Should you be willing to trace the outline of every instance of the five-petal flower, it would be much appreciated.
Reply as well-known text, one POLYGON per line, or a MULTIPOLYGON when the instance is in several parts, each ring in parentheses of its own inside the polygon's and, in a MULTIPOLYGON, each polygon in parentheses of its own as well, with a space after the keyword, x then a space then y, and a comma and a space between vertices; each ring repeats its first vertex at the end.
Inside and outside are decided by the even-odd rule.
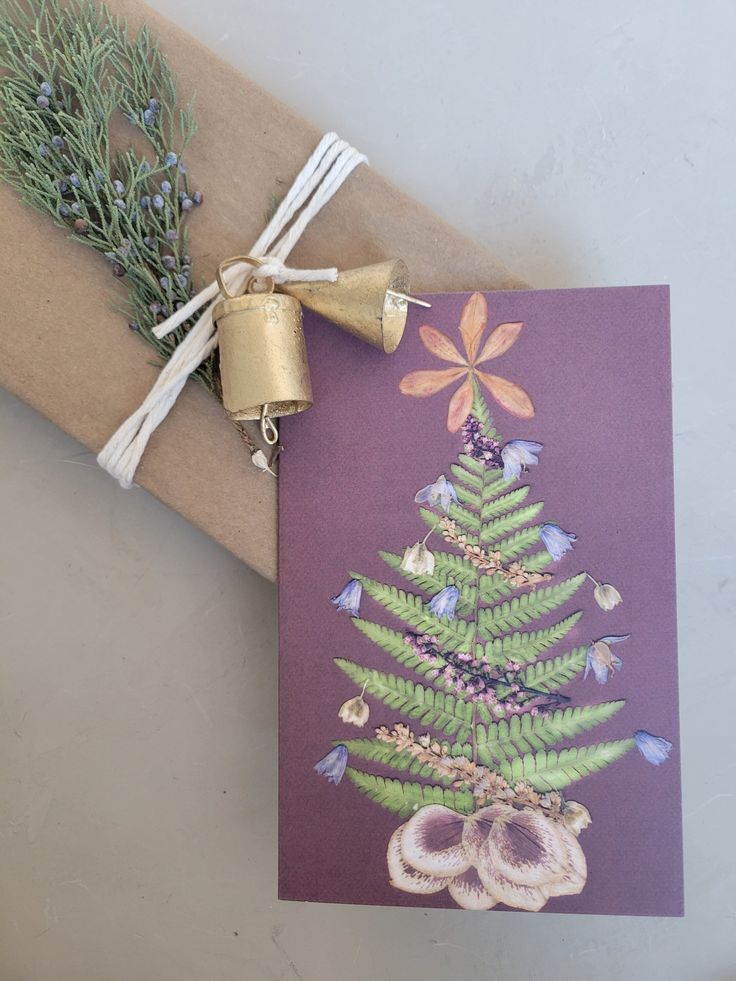
POLYGON ((518 385, 506 379, 480 370, 477 366, 502 355, 514 344, 523 326, 522 322, 502 323, 495 327, 481 347, 481 340, 488 321, 487 301, 483 294, 476 292, 467 301, 462 311, 459 328, 465 351, 464 356, 448 336, 434 327, 423 325, 419 331, 421 340, 428 351, 440 359, 456 366, 440 370, 421 370, 408 373, 400 381, 400 390, 403 394, 416 397, 426 397, 436 394, 458 380, 463 382, 451 398, 448 410, 447 427, 450 432, 457 432, 472 410, 474 394, 474 379, 481 382, 500 406, 516 417, 526 419, 534 416, 534 406, 528 393, 518 385))

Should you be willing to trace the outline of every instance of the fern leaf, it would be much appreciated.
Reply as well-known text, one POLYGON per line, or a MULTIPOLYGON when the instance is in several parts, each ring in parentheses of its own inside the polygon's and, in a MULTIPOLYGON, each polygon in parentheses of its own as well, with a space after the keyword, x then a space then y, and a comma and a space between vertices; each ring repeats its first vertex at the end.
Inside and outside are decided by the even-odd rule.
POLYGON ((538 502, 526 507, 517 509, 502 515, 491 521, 484 524, 480 531, 480 544, 489 545, 496 542, 509 532, 522 527, 535 519, 544 506, 543 502, 538 502))
POLYGON ((474 584, 478 576, 478 570, 466 557, 449 552, 435 552, 435 575, 441 573, 454 580, 456 584, 474 584))
MULTIPOLYGON (((458 520, 455 522, 459 531, 463 533, 470 544, 479 544, 480 519, 464 509, 456 509, 473 517, 475 531, 471 525, 458 520)), ((422 519, 429 528, 440 532, 439 525, 441 517, 434 512, 426 508, 421 508, 419 513, 422 519)))
POLYGON ((467 570, 462 566, 462 570, 466 574, 460 582, 454 574, 449 564, 443 568, 436 560, 434 574, 430 575, 420 575, 407 572, 401 568, 402 556, 380 550, 379 555, 383 561, 402 576, 409 582, 418 586, 432 596, 448 585, 456 585, 460 591, 460 595, 456 609, 458 615, 466 614, 470 615, 474 614, 477 590, 475 586, 467 584, 467 570))
POLYGON ((366 683, 366 690, 375 697, 379 698, 391 708, 442 732, 462 742, 466 740, 471 732, 473 705, 447 693, 417 684, 408 679, 363 666, 341 658, 334 658, 335 664, 360 686, 366 683))
POLYGON ((484 477, 487 472, 488 468, 483 462, 479 461, 468 455, 463 453, 458 455, 458 463, 472 473, 484 477))
POLYGON ((472 409, 472 415, 476 417, 481 424, 484 435, 490 438, 497 438, 498 434, 493 425, 487 403, 480 390, 477 380, 473 376, 472 383, 474 395, 472 409))
POLYGON ((535 525, 517 532, 509 537, 495 543, 492 550, 500 552, 502 560, 514 559, 522 554, 539 540, 541 525, 535 525))
POLYGON ((488 639, 514 629, 555 610, 572 597, 585 580, 586 574, 582 573, 576 576, 549 587, 532 590, 495 606, 481 610, 478 615, 478 626, 480 634, 488 639))
POLYGON ((518 632, 494 639, 486 644, 483 654, 485 660, 494 665, 504 664, 507 660, 511 659, 522 664, 534 660, 540 652, 552 646, 564 637, 572 629, 582 616, 582 611, 577 611, 561 621, 551 626, 538 631, 522 633, 518 632))
POLYGON ((483 476, 477 473, 457 464, 452 464, 450 468, 453 476, 457 480, 461 482, 471 489, 477 491, 482 490, 484 482, 483 476))
POLYGON ((462 814, 471 814, 474 808, 472 793, 466 790, 455 790, 435 785, 405 782, 392 778, 381 777, 348 767, 344 773, 352 783, 364 794, 384 807, 404 817, 408 816, 422 806, 435 803, 442 804, 462 814))
POLYGON ((542 715, 534 717, 528 713, 501 720, 489 726, 476 726, 476 741, 478 756, 481 763, 489 765, 526 754, 574 737, 608 720, 624 706, 625 700, 618 700, 595 705, 571 707, 555 711, 546 718, 542 715))
POLYGON ((453 777, 444 777, 438 776, 431 766, 416 759, 412 754, 405 751, 398 753, 393 746, 375 738, 365 738, 342 741, 341 745, 346 747, 350 756, 386 765, 397 770, 407 772, 415 776, 438 779, 447 786, 453 781, 453 777))
POLYGON ((496 498, 485 501, 481 510, 481 520, 488 521, 501 515, 515 508, 525 500, 529 493, 531 488, 527 485, 496 498))
POLYGON ((351 572, 351 577, 361 580, 365 591, 386 609, 417 629, 421 633, 427 633, 437 637, 439 646, 444 649, 459 650, 466 642, 466 635, 471 637, 474 626, 461 619, 450 621, 434 616, 425 605, 421 597, 416 595, 351 572))
POLYGON ((551 692, 556 690, 573 679, 585 667, 588 647, 580 646, 571 651, 554 657, 538 661, 527 668, 523 676, 523 685, 547 692, 551 692))
POLYGON ((633 737, 594 745, 565 749, 558 753, 553 750, 527 754, 501 764, 499 770, 506 779, 514 783, 521 780, 530 783, 537 791, 560 790, 587 775, 598 771, 619 759, 635 746, 633 737))
POLYGON ((515 481, 514 477, 506 481, 501 470, 494 469, 486 471, 485 478, 482 489, 483 506, 488 505, 492 500, 509 491, 515 481))
POLYGON ((461 484, 455 484, 455 491, 460 502, 476 511, 480 511, 482 504, 481 496, 476 492, 465 487, 461 484))

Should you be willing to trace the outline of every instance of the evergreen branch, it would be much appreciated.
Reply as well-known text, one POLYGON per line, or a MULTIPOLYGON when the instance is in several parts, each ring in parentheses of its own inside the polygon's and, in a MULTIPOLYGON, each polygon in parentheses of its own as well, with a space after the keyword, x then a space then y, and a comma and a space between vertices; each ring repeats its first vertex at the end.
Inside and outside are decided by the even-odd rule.
POLYGON ((368 693, 380 699, 391 708, 419 721, 423 724, 438 730, 460 742, 464 742, 471 733, 473 706, 456 697, 434 689, 417 684, 408 679, 363 666, 341 658, 334 658, 335 664, 360 686, 365 685, 368 693))
POLYGON ((519 627, 555 610, 572 597, 586 579, 586 574, 583 573, 549 587, 541 588, 516 596, 493 607, 479 610, 477 625, 480 636, 489 639, 519 627))
MULTIPOLYGON (((78 243, 103 254, 115 279, 126 279, 130 290, 124 305, 131 326, 166 361, 191 323, 160 340, 152 333, 157 324, 189 299, 192 293, 192 264, 187 252, 186 216, 201 199, 198 191, 190 195, 189 182, 181 156, 195 130, 191 106, 178 107, 174 77, 145 26, 134 38, 105 6, 82 0, 42 0, 27 4, 4 0, 0 31, 0 177, 17 190, 26 203, 49 217, 78 243), (110 130, 119 111, 129 120, 131 137, 143 137, 151 161, 132 146, 116 152, 110 130)), ((196 375, 212 392, 216 387, 215 361, 213 356, 197 369, 196 375)))
POLYGON ((397 779, 378 776, 348 767, 345 772, 349 780, 364 794, 385 808, 398 814, 402 817, 408 816, 420 807, 435 803, 442 804, 461 814, 470 814, 474 809, 473 794, 467 790, 453 790, 434 785, 404 782, 397 779))
POLYGON ((510 782, 522 780, 527 782, 538 791, 561 790, 587 775, 598 771, 619 759, 636 745, 633 738, 619 740, 576 748, 570 748, 557 752, 553 750, 524 755, 500 764, 499 771, 510 782))
POLYGON ((624 699, 594 705, 570 707, 534 716, 529 714, 515 715, 508 719, 504 719, 487 727, 481 726, 476 727, 476 742, 478 757, 482 764, 489 765, 529 753, 571 738, 607 721, 625 705, 624 699))

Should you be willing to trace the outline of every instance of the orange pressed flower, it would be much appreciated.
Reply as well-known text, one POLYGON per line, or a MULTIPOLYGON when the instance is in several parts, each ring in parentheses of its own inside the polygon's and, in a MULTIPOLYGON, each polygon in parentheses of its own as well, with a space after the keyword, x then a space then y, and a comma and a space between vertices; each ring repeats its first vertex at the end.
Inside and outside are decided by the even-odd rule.
POLYGON ((522 322, 500 324, 494 328, 481 348, 481 340, 488 321, 488 310, 485 296, 477 291, 469 298, 462 311, 459 328, 466 354, 464 358, 452 340, 436 328, 426 325, 419 327, 420 338, 427 350, 442 360, 458 366, 439 370, 421 370, 408 373, 400 381, 400 390, 403 394, 415 397, 427 397, 437 393, 456 381, 465 379, 449 401, 447 427, 450 432, 458 431, 472 410, 474 390, 473 379, 477 378, 504 409, 518 418, 530 418, 534 416, 534 407, 530 397, 524 389, 509 380, 479 370, 478 365, 502 355, 514 344, 523 326, 522 322))

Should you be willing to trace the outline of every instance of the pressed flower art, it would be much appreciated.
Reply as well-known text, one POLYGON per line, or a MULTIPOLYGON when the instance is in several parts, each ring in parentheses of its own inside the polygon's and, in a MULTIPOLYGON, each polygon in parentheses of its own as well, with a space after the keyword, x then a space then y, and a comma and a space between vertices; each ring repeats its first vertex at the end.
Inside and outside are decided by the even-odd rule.
MULTIPOLYGON (((601 848, 614 848, 611 836, 625 826, 627 834, 617 842, 620 868, 627 868, 626 839, 641 832, 630 826, 625 793, 646 800, 672 764, 676 733, 644 699, 629 705, 630 682, 652 650, 640 618, 630 622, 642 605, 621 580, 621 565, 606 562, 612 534, 604 522, 576 522, 576 500, 583 501, 588 488, 582 480, 558 502, 548 484, 544 501, 534 499, 534 483, 566 448, 547 423, 544 440, 535 438, 545 422, 532 408, 535 388, 515 361, 514 382, 499 383, 477 367, 534 338, 509 301, 496 317, 492 300, 475 293, 465 300, 459 322, 442 322, 442 303, 432 305, 436 326, 420 325, 402 367, 424 349, 455 366, 439 371, 424 368, 398 374, 398 415, 402 400, 433 395, 458 380, 443 435, 419 423, 406 438, 421 445, 423 456, 410 455, 412 476, 403 483, 395 473, 381 485, 385 500, 367 495, 342 527, 355 530, 330 580, 321 583, 321 609, 314 609, 316 656, 299 676, 330 710, 316 715, 309 704, 298 710, 308 730, 320 734, 308 756, 296 736, 288 742, 312 781, 302 789, 303 804, 335 816, 335 848, 354 857, 344 868, 345 881, 356 881, 354 891, 332 893, 328 886, 285 889, 287 897, 363 901, 359 881, 370 880, 381 901, 404 905, 439 905, 471 910, 586 910, 589 890, 592 910, 599 910, 601 848), (400 539, 369 541, 365 523, 379 537, 383 523, 406 529, 400 539), (614 774, 625 766, 630 788, 624 793, 614 774)), ((316 545, 343 543, 324 525, 316 545)), ((325 845, 324 858, 336 877, 334 852, 325 845)), ((289 754, 286 765, 292 781, 297 768, 289 754)), ((584 513, 593 514, 599 502, 592 500, 584 513)))

